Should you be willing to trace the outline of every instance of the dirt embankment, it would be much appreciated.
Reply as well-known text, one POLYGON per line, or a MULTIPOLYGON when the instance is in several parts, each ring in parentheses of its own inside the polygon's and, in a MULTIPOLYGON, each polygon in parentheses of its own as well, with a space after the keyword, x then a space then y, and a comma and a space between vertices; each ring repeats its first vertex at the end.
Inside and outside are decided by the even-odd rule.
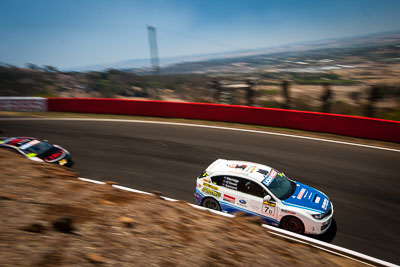
POLYGON ((107 185, 98 185, 76 180, 77 174, 63 167, 33 162, 8 151, 0 150, 0 208, 1 212, 0 235, 0 266, 90 266, 94 265, 111 266, 274 266, 351 266, 359 263, 328 254, 304 245, 288 242, 270 235, 258 223, 257 219, 244 217, 228 218, 192 208, 187 203, 165 201, 154 195, 142 195, 119 190, 107 185))

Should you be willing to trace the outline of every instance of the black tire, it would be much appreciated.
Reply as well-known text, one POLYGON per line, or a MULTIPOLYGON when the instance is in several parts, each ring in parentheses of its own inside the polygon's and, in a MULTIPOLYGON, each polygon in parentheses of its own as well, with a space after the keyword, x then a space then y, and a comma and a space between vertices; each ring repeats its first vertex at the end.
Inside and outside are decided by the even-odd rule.
POLYGON ((286 216, 288 217, 284 217, 281 222, 281 227, 284 229, 295 233, 302 234, 304 233, 304 226, 301 220, 295 217, 291 216, 286 216))
POLYGON ((74 163, 72 160, 70 160, 66 163, 68 164, 63 165, 67 167, 72 167, 74 163))
POLYGON ((219 211, 221 210, 219 203, 215 199, 211 198, 207 197, 209 198, 205 198, 202 202, 202 206, 207 208, 219 211))

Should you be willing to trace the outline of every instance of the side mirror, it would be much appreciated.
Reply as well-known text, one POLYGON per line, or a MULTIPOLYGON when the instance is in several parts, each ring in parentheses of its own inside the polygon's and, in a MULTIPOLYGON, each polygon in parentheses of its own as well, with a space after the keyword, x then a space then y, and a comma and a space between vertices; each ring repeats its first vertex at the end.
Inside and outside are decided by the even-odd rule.
POLYGON ((265 202, 270 202, 271 198, 271 196, 270 195, 266 195, 263 200, 265 202))

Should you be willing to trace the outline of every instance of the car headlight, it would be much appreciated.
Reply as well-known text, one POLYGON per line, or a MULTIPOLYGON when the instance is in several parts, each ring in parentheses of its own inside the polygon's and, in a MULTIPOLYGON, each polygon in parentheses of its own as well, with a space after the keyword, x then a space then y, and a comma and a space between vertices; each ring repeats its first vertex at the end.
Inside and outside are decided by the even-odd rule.
POLYGON ((312 214, 312 217, 316 219, 321 220, 322 219, 324 214, 322 213, 320 214, 312 214))

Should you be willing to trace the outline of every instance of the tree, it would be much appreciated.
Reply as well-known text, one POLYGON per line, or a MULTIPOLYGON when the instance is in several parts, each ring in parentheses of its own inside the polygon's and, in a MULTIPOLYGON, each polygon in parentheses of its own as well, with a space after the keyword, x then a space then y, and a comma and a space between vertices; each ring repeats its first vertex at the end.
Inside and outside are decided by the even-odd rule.
POLYGON ((56 73, 59 71, 54 67, 49 65, 45 65, 44 68, 45 71, 50 72, 56 73))
POLYGON ((385 89, 384 86, 380 85, 371 85, 369 89, 369 94, 368 99, 369 101, 366 107, 366 116, 369 117, 374 117, 375 115, 375 103, 383 98, 384 90, 385 89))
POLYGON ((331 100, 333 97, 333 93, 332 91, 329 83, 324 83, 323 85, 324 89, 324 93, 321 98, 322 105, 321 110, 321 112, 326 113, 330 113, 331 111, 331 100))
POLYGON ((27 62, 26 67, 33 70, 41 70, 41 68, 37 65, 32 63, 28 63, 27 62))
POLYGON ((282 92, 283 96, 285 99, 285 104, 283 106, 284 108, 289 109, 290 107, 290 85, 289 81, 285 80, 282 83, 282 92))

